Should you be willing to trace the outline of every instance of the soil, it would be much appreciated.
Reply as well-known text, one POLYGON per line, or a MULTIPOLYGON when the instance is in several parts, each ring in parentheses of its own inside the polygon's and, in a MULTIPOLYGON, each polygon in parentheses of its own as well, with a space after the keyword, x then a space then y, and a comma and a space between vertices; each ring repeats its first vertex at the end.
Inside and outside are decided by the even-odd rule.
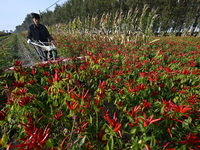
POLYGON ((19 57, 18 59, 23 62, 21 63, 26 66, 30 66, 34 64, 39 61, 40 61, 40 60, 37 53, 36 52, 35 48, 31 45, 27 43, 25 38, 21 36, 18 36, 17 41, 16 47, 16 51, 20 52, 19 53, 19 57))

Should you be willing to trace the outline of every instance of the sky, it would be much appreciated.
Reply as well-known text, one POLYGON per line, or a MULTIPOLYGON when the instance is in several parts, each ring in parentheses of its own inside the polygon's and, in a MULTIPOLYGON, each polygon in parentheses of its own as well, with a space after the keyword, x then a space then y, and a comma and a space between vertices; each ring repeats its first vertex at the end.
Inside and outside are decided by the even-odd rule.
POLYGON ((27 15, 33 12, 38 13, 45 11, 48 7, 49 8, 48 10, 52 11, 54 10, 56 5, 52 5, 57 2, 59 2, 56 4, 61 5, 68 0, 0 0, 0 31, 6 31, 10 32, 11 30, 14 31, 16 26, 21 25, 25 19, 27 15), (51 6, 53 7, 50 7, 51 6))

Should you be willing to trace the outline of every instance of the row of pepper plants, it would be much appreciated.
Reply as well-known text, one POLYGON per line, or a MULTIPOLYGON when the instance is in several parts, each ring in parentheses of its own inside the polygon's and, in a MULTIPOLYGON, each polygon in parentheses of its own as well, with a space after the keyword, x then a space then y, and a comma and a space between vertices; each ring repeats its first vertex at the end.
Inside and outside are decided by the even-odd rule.
POLYGON ((78 37, 55 35, 54 37, 60 58, 55 62, 39 63, 29 68, 23 68, 20 61, 14 61, 14 70, 6 71, 1 74, 1 78, 3 82, 4 93, 8 96, 4 107, 0 112, 0 122, 2 133, 0 143, 3 148, 12 149, 49 149, 54 150, 75 149, 103 149, 108 150, 119 149, 141 149, 154 150, 158 149, 169 150, 173 150, 177 149, 182 150, 196 150, 200 148, 200 102, 199 98, 200 64, 200 42, 199 38, 189 37, 163 37, 148 43, 143 43, 139 42, 135 43, 128 42, 124 44, 120 44, 99 40, 95 40, 78 37))
POLYGON ((15 48, 16 46, 17 40, 17 36, 13 34, 14 35, 9 35, 1 36, 0 39, 0 67, 1 69, 5 69, 7 67, 12 65, 13 64, 13 60, 17 58, 17 52, 15 48))

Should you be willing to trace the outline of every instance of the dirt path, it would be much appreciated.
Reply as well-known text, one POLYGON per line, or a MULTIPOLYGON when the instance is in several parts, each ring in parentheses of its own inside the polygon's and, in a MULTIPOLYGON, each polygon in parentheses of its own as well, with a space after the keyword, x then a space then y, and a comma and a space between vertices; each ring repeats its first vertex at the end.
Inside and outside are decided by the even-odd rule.
POLYGON ((32 65, 39 61, 40 61, 40 60, 36 52, 36 51, 32 45, 28 44, 26 40, 23 36, 19 35, 17 35, 17 38, 16 51, 18 51, 19 60, 22 61, 23 65, 28 66, 32 65))

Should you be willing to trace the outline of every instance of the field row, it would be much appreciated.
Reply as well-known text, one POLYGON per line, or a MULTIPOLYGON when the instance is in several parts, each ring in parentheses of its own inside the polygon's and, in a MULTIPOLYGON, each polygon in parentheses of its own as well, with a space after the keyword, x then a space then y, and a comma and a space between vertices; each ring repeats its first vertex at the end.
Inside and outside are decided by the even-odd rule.
POLYGON ((13 34, 9 35, 0 37, 0 69, 4 70, 5 69, 10 67, 14 65, 13 64, 14 60, 18 60, 22 61, 24 65, 28 65, 28 64, 37 62, 38 60, 36 52, 34 48, 28 44, 26 42, 25 38, 19 34, 13 34))

